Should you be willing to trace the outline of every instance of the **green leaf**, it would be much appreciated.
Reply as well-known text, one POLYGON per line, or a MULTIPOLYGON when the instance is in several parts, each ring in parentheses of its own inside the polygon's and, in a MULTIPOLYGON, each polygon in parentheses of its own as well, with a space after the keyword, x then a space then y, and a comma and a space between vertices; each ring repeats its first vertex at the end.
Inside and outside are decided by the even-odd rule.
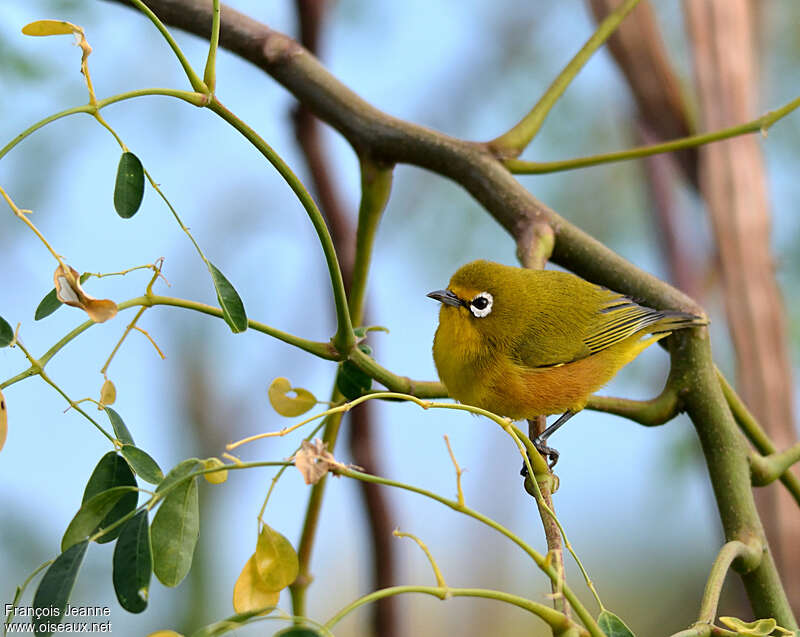
POLYGON ((157 577, 165 586, 174 587, 180 583, 190 570, 194 551, 199 534, 199 513, 198 490, 196 478, 193 478, 177 486, 167 495, 154 517, 151 529, 154 571, 157 577))
MULTIPOLYGON (((38 321, 48 316, 58 310, 62 305, 61 301, 58 298, 56 289, 54 287, 42 300, 37 307, 35 311, 34 319, 38 321)), ((89 272, 81 274, 80 283, 83 284, 90 276, 89 272)))
POLYGON ((190 458, 182 461, 172 468, 162 482, 157 487, 156 492, 160 492, 178 481, 179 481, 200 467, 202 463, 198 458, 190 458))
MULTIPOLYGON (((99 494, 115 487, 136 487, 137 485, 133 472, 127 462, 115 452, 111 451, 103 456, 90 477, 84 492, 82 500, 82 505, 86 504, 90 499, 99 494)), ((117 503, 99 523, 97 528, 105 528, 131 512, 136 508, 138 501, 138 492, 130 489, 128 493, 124 494, 117 503)), ((97 543, 107 543, 118 537, 122 527, 118 526, 98 539, 97 543)))
POLYGON ((289 380, 282 377, 278 377, 273 380, 268 389, 268 396, 271 404, 277 413, 285 417, 295 417, 307 412, 316 405, 318 401, 314 395, 306 389, 298 388, 293 388, 289 380), (294 392, 295 396, 288 396, 289 392, 294 392))
POLYGON ((115 591, 120 604, 127 612, 138 613, 144 611, 147 606, 149 589, 153 566, 147 511, 142 510, 124 524, 114 549, 112 578, 115 591))
MULTIPOLYGON (((368 392, 372 386, 372 378, 365 372, 359 368, 356 364, 349 360, 346 360, 340 364, 336 379, 336 386, 343 396, 349 400, 353 400, 368 392)), ((358 344, 359 349, 368 355, 372 355, 372 350, 367 344, 358 344)))
POLYGON ((322 633, 308 627, 293 626, 282 630, 274 634, 273 637, 322 637, 322 633))
POLYGON ((211 274, 219 303, 222 310, 224 319, 234 333, 239 333, 245 331, 248 325, 248 321, 245 309, 242 301, 239 295, 233 286, 228 280, 211 262, 207 262, 208 268, 211 274))
POLYGON ((120 415, 113 409, 106 405, 104 408, 117 438, 121 443, 125 444, 134 445, 134 441, 128 429, 120 415))
POLYGON ((259 535, 255 555, 255 564, 264 590, 277 592, 292 584, 297 577, 299 570, 299 563, 297 554, 288 539, 278 532, 265 524, 259 535))
POLYGON ((4 319, 0 315, 0 347, 5 347, 11 344, 14 338, 14 332, 10 324, 4 319))
POLYGON ((735 631, 737 634, 755 637, 765 637, 773 632, 777 627, 777 621, 773 618, 760 619, 752 622, 747 622, 735 617, 719 617, 721 623, 735 631))
POLYGON ((68 601, 88 546, 88 540, 73 545, 56 558, 45 573, 38 587, 33 600, 34 616, 39 616, 40 620, 33 620, 36 637, 48 637, 53 634, 53 630, 59 622, 68 601), (54 617, 55 609, 59 613, 54 617))
POLYGON ((623 621, 613 613, 605 609, 598 615, 598 624, 601 629, 605 633, 607 637, 634 637, 633 633, 623 621))
POLYGON ((144 451, 131 444, 124 444, 121 449, 122 455, 128 462, 135 473, 149 484, 159 485, 164 478, 164 474, 154 459, 144 451))
POLYGON ((119 216, 125 219, 130 218, 138 211, 142 201, 144 190, 144 171, 141 163, 137 156, 130 152, 124 152, 121 156, 118 167, 114 192, 114 207, 119 216))
MULTIPOLYGON (((69 524, 62 539, 61 548, 63 552, 75 544, 87 539, 101 528, 108 526, 105 519, 112 517, 108 514, 120 501, 122 497, 132 494, 138 497, 135 487, 125 486, 116 486, 95 495, 84 502, 69 524)), ((111 532, 98 539, 98 543, 108 542, 107 536, 111 534, 118 536, 121 530, 121 525, 111 532)), ((121 516, 115 516, 111 522, 118 520, 121 516)), ((126 510, 125 514, 131 512, 126 510)))

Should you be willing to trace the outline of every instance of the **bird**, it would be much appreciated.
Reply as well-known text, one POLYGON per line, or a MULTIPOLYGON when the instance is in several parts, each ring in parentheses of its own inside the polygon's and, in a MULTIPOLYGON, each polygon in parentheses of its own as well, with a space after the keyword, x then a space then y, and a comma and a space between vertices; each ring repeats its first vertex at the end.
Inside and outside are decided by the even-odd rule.
POLYGON ((451 278, 446 289, 431 291, 427 296, 441 303, 438 326, 433 343, 433 358, 440 378, 452 399, 516 420, 558 414, 562 415, 533 441, 537 449, 547 457, 551 468, 558 459, 558 452, 545 445, 547 439, 570 418, 585 407, 590 396, 611 380, 621 368, 634 359, 645 349, 676 330, 707 325, 707 317, 680 311, 652 309, 638 303, 630 297, 593 283, 569 272, 520 268, 478 259, 459 268, 451 278))

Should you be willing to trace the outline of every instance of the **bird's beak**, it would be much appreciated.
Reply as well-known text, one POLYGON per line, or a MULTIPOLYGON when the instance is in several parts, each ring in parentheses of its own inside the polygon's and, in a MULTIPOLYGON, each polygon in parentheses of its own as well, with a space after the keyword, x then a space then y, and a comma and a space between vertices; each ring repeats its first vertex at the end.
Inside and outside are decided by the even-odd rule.
POLYGON ((443 290, 438 290, 428 293, 427 296, 444 304, 456 307, 462 306, 463 302, 452 291, 445 289, 443 290))

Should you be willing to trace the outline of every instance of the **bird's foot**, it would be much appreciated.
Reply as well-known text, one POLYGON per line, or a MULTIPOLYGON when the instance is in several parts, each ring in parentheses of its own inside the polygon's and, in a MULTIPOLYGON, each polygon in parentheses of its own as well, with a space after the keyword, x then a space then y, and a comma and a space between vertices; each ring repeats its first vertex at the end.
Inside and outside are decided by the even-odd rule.
MULTIPOLYGON (((548 469, 552 470, 558 461, 560 454, 556 449, 548 446, 541 439, 537 438, 532 441, 535 448, 545 459, 548 465, 548 469)), ((524 463, 520 473, 523 477, 527 477, 528 473, 526 464, 524 463)))

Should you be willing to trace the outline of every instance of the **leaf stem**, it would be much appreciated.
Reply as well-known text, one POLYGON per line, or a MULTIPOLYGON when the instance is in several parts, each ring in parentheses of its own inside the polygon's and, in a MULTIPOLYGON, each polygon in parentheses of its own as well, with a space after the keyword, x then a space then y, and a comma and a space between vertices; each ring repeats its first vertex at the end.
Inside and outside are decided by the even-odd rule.
POLYGON ((758 560, 761 547, 759 542, 756 546, 750 546, 740 541, 734 540, 728 542, 722 547, 713 564, 704 591, 697 623, 702 624, 712 624, 715 618, 724 580, 732 564, 737 558, 746 557, 752 560, 758 560))

